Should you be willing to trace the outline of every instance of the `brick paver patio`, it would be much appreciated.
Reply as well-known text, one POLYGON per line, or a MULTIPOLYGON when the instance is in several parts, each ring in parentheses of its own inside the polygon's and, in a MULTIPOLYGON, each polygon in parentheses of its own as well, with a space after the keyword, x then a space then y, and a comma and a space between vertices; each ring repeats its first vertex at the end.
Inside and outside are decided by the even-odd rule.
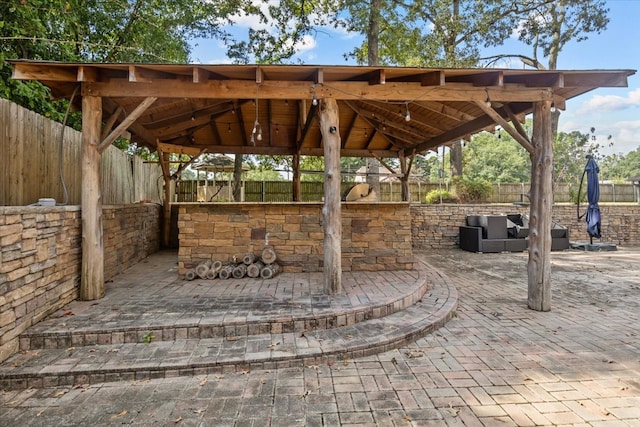
POLYGON ((0 394, 0 426, 118 425, 291 426, 378 425, 382 426, 463 425, 473 426, 546 425, 640 426, 640 250, 622 248, 618 252, 594 253, 567 251, 552 254, 553 296, 552 312, 542 313, 526 309, 526 254, 474 254, 456 250, 416 254, 433 270, 439 270, 459 292, 457 315, 443 327, 410 345, 377 355, 301 367, 253 370, 204 375, 10 391, 0 394))

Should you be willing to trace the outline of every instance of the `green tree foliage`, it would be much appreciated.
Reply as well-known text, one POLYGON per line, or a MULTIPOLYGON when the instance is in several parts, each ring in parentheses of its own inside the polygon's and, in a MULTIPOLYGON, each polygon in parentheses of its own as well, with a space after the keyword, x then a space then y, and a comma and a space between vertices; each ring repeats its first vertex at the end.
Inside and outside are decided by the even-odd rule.
POLYGON ((601 160, 599 165, 601 173, 600 174, 601 179, 611 180, 621 182, 625 182, 630 178, 640 176, 640 148, 626 154, 616 154, 608 156, 601 160))
POLYGON ((504 131, 498 131, 497 135, 487 132, 475 135, 470 143, 466 145, 463 151, 464 175, 466 179, 477 180, 483 180, 500 183, 527 182, 530 178, 530 159, 527 151, 504 131))
POLYGON ((255 11, 248 0, 228 0, 212 2, 207 0, 28 0, 8 0, 0 3, 0 96, 59 121, 66 104, 56 105, 49 102, 46 89, 36 82, 23 82, 10 79, 11 69, 6 59, 30 59, 56 61, 113 62, 187 62, 189 55, 189 37, 213 37, 224 38, 228 35, 220 29, 227 22, 226 17, 237 10, 255 11))

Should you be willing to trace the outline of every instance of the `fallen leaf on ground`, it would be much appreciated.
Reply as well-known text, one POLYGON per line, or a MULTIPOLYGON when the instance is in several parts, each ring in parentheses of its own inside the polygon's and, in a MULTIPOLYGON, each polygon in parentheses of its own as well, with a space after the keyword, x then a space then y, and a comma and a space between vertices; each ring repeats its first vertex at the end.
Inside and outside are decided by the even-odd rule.
POLYGON ((240 339, 238 336, 229 336, 225 337, 226 341, 236 341, 240 339))
POLYGON ((205 378, 204 378, 200 381, 199 386, 203 386, 207 383, 208 379, 206 376, 205 378))
POLYGON ((111 419, 112 418, 113 419, 122 417, 128 413, 128 411, 127 410, 123 410, 117 414, 112 415, 111 419))
POLYGON ((68 394, 68 390, 62 390, 58 392, 53 395, 52 397, 57 398, 62 396, 66 394, 67 392, 68 394))
POLYGON ((175 422, 176 424, 181 422, 183 419, 182 417, 178 417, 178 418, 174 420, 174 424, 175 422))
POLYGON ((458 414, 460 410, 456 408, 453 408, 451 404, 448 406, 450 407, 446 409, 452 417, 456 417, 458 414))
POLYGON ((72 389, 81 389, 85 390, 89 388, 90 388, 90 384, 86 383, 87 384, 77 384, 72 387, 72 389))
POLYGON ((405 415, 404 418, 405 421, 410 422, 412 421, 410 416, 409 415, 405 415))

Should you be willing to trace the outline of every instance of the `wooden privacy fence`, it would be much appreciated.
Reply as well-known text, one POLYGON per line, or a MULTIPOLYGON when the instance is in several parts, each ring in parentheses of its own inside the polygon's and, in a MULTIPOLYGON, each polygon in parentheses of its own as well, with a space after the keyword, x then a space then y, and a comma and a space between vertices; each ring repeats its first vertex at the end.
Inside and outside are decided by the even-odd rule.
MULTIPOLYGON (((244 202, 287 202, 292 201, 293 188, 291 181, 244 181, 243 186, 244 202)), ((492 193, 485 202, 494 203, 505 203, 528 202, 529 183, 498 183, 493 185, 492 193)), ((632 184, 600 183, 600 202, 638 202, 638 197, 632 184)), ((455 191, 448 184, 428 183, 417 183, 409 183, 412 202, 424 202, 426 196, 429 192, 440 188, 455 191)), ((302 201, 318 202, 323 200, 323 182, 301 182, 302 201)), ((179 202, 196 202, 197 181, 184 180, 179 182, 175 200, 179 202)), ((554 202, 573 202, 578 189, 578 184, 557 184, 554 188, 554 202)), ((380 187, 380 201, 401 201, 401 184, 397 182, 381 182, 380 187)), ((222 188, 212 200, 220 202, 233 201, 231 195, 232 181, 216 181, 208 180, 207 185, 211 187, 222 188)), ((350 182, 343 182, 340 187, 343 194, 356 183, 350 182)), ((584 196, 582 201, 586 200, 586 184, 584 184, 582 192, 584 196)), ((204 185, 204 181, 200 181, 200 185, 204 185)))
MULTIPOLYGON (((70 128, 65 129, 62 144, 60 140, 62 125, 7 100, 0 98, 0 172, 2 176, 0 183, 0 206, 19 206, 37 203, 40 198, 54 198, 58 204, 66 201, 60 175, 61 171, 67 188, 69 206, 80 204, 82 178, 81 173, 81 158, 82 140, 81 133, 70 128)), ((158 165, 143 163, 142 159, 128 155, 115 147, 110 147, 102 154, 102 195, 104 204, 127 204, 142 201, 162 202, 162 172, 158 165)))

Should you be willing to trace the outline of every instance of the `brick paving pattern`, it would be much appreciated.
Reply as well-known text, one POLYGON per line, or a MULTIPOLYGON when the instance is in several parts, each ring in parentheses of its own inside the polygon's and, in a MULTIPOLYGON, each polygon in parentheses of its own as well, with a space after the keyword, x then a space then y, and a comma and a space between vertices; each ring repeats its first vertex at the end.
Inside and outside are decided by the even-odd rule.
POLYGON ((367 357, 296 367, 222 372, 214 374, 136 380, 50 388, 4 391, 0 396, 0 426, 105 425, 250 426, 348 426, 367 425, 390 426, 509 426, 513 425, 640 426, 640 250, 622 249, 614 253, 561 252, 552 254, 553 297, 552 312, 540 313, 526 309, 526 254, 474 254, 454 250, 416 255, 436 271, 441 271, 459 291, 457 315, 442 328, 402 348, 367 357))

